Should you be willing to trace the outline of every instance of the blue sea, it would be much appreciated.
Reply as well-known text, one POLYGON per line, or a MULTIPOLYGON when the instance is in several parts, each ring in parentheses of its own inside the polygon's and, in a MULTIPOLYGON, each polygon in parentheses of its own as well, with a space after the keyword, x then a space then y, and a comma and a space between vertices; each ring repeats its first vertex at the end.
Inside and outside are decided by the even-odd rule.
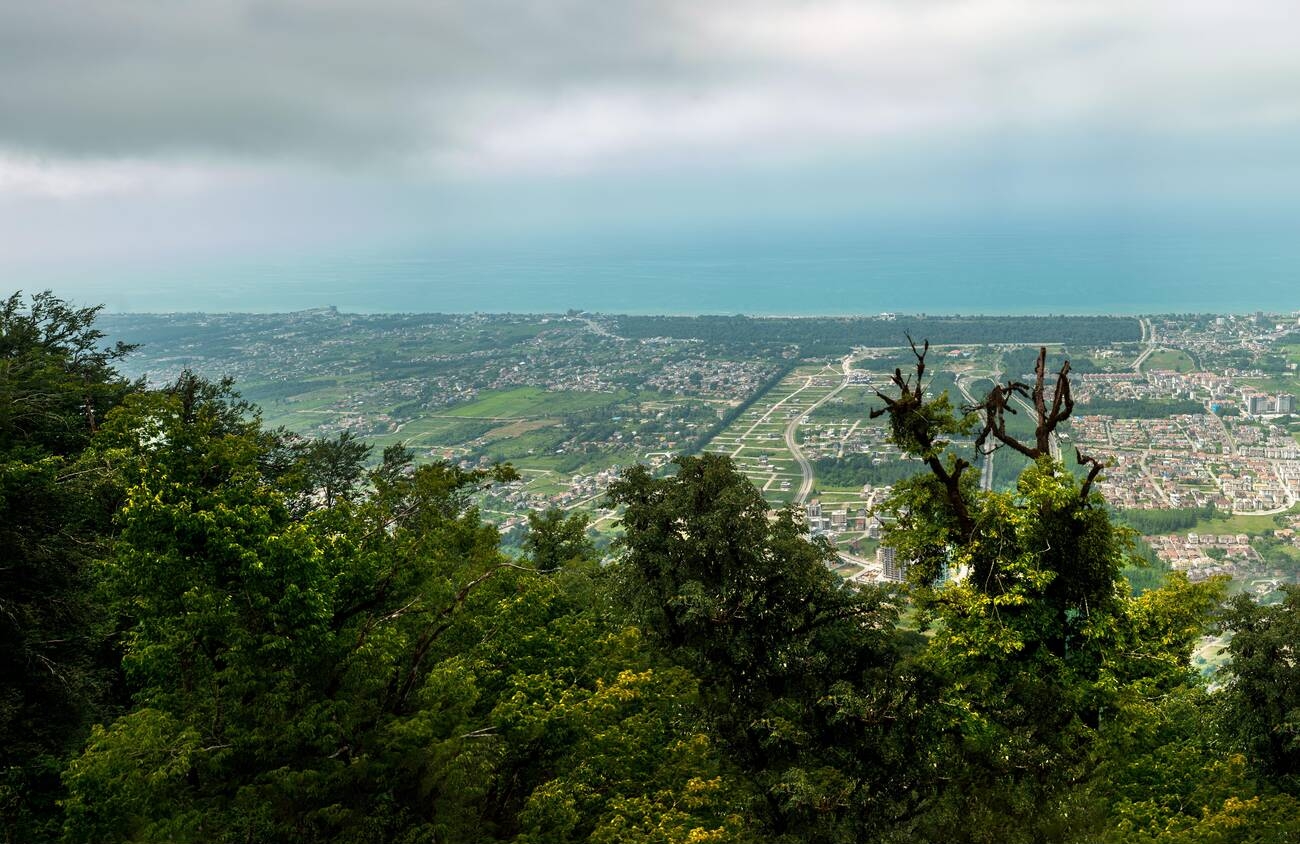
POLYGON ((651 236, 572 236, 453 248, 430 242, 380 249, 233 257, 156 266, 85 271, 41 284, 80 300, 104 303, 110 311, 287 311, 332 305, 349 312, 556 312, 573 309, 613 313, 800 315, 870 314, 887 311, 951 314, 1135 313, 1292 311, 1300 308, 1300 222, 1283 219, 1264 224, 1196 224, 1032 221, 1022 224, 877 225, 824 230, 811 225, 744 232, 681 232, 651 236))

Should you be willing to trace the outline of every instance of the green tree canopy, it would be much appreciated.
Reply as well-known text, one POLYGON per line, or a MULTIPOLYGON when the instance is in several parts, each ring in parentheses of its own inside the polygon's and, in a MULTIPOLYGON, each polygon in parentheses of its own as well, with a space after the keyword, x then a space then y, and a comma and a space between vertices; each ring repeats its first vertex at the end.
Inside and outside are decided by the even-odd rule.
POLYGON ((77 308, 47 292, 26 299, 18 292, 0 302, 0 546, 4 555, 0 567, 0 832, 8 841, 42 838, 57 815, 58 772, 62 755, 79 743, 94 711, 111 692, 111 656, 100 651, 95 597, 86 573, 88 564, 104 551, 112 513, 119 499, 110 467, 83 454, 103 416, 137 388, 117 374, 114 365, 133 348, 122 344, 106 347, 94 321, 98 308, 77 308))
POLYGON ((923 389, 927 347, 915 351, 915 372, 894 374, 895 394, 880 394, 896 446, 925 460, 930 472, 899 483, 888 505, 896 517, 883 538, 910 566, 915 595, 932 635, 918 662, 938 679, 937 741, 947 769, 930 814, 917 818, 916 833, 972 841, 1060 840, 1087 825, 1084 809, 1107 735, 1134 727, 1128 719, 1141 717, 1140 699, 1172 693, 1190 681, 1190 651, 1222 589, 1219 583, 1194 585, 1178 579, 1135 600, 1120 571, 1133 557, 1133 532, 1116 525, 1092 485, 1102 465, 1078 454, 1090 471, 1082 482, 1051 456, 1054 430, 1072 411, 1066 362, 1050 385, 1041 349, 1033 385, 1013 381, 994 388, 982 403, 957 413, 944 395, 927 400, 923 389), (977 431, 976 448, 1010 448, 1033 460, 1012 493, 979 492, 965 460, 949 449, 950 438, 977 431), (1037 411, 1032 441, 1009 434, 1004 416, 1020 398, 1037 411))
POLYGON ((824 540, 811 541, 792 509, 770 516, 762 496, 725 456, 679 457, 675 476, 656 478, 643 466, 632 469, 610 489, 610 503, 623 507, 623 554, 613 571, 620 600, 657 647, 700 678, 708 715, 725 748, 761 798, 751 807, 773 841, 848 841, 878 834, 909 808, 917 772, 913 691, 899 674, 898 596, 886 589, 846 587, 826 566, 835 556, 824 540))
POLYGON ((1221 699, 1223 729, 1262 775, 1295 794, 1300 793, 1300 657, 1300 588, 1285 585, 1280 602, 1264 606, 1245 594, 1234 597, 1222 620, 1223 628, 1232 634, 1228 649, 1232 657, 1229 677, 1221 699))

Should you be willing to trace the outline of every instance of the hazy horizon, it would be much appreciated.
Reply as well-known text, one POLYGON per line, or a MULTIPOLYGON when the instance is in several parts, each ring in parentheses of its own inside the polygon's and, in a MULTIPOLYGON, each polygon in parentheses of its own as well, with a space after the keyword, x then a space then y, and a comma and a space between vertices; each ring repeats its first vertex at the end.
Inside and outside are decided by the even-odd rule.
POLYGON ((1035 272, 1064 280, 1056 300, 1034 295, 1017 307, 1130 311, 1175 301, 1224 308, 1228 287, 1244 311, 1279 305, 1300 278, 1300 198, 1300 30, 1288 0, 1231 6, 1207 1, 1041 3, 1024 0, 939 0, 924 3, 762 0, 721 3, 566 0, 554 4, 264 1, 170 6, 109 0, 94 6, 0 3, 0 265, 12 288, 55 287, 62 295, 123 310, 227 307, 238 294, 249 311, 363 297, 376 309, 400 310, 422 301, 409 288, 475 306, 452 286, 485 283, 484 301, 544 302, 549 275, 568 265, 574 275, 549 308, 588 307, 616 301, 587 285, 651 285, 628 309, 652 311, 656 284, 670 292, 669 310, 798 311, 803 304, 746 286, 792 255, 817 275, 786 280, 871 301, 866 310, 899 310, 887 297, 920 279, 954 311, 978 306, 959 295, 963 283, 988 287, 986 296, 1020 303, 1035 272), (422 264, 425 275, 388 288, 371 276, 342 277, 348 263, 422 264), (799 253, 827 230, 841 232, 815 266, 799 253), (1099 227, 1109 239, 1082 233, 1093 254, 1077 256, 1074 231, 1099 227), (946 229, 978 233, 940 244, 931 235, 946 229), (724 291, 709 265, 729 264, 724 291), (679 261, 671 272, 646 272, 656 261, 679 261), (1010 258, 1004 245, 1019 237, 1028 245, 1010 258), (931 265, 904 253, 932 247, 931 265), (690 308, 682 296, 693 286, 704 299, 690 308))

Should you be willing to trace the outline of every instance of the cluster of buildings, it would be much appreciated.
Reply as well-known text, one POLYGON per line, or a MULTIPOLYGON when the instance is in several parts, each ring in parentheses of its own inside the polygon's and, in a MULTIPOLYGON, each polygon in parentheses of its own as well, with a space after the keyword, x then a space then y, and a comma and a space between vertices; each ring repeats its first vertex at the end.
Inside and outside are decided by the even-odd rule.
POLYGON ((316 426, 315 433, 320 436, 329 436, 340 433, 347 432, 360 436, 368 436, 388 434, 397 430, 399 423, 386 413, 370 414, 359 412, 354 409, 332 417, 316 426))
POLYGON ((1295 314, 1269 314, 1257 313, 1252 315, 1227 315, 1210 318, 1151 320, 1161 340, 1187 350, 1203 360, 1240 351, 1257 354, 1269 352, 1277 338, 1300 328, 1300 318, 1295 314))
POLYGON ((1228 420, 1228 427, 1236 447, 1235 452, 1244 457, 1264 458, 1270 460, 1293 460, 1300 459, 1300 444, 1284 429, 1274 424, 1260 423, 1250 424, 1228 420))
MULTIPOLYGON (((559 491, 539 492, 529 488, 528 479, 491 487, 482 497, 481 508, 487 515, 493 516, 501 532, 505 533, 526 523, 528 513, 557 509, 571 510, 588 503, 598 505, 610 484, 620 478, 622 467, 616 465, 590 474, 574 474, 559 491)), ((462 468, 472 468, 473 464, 464 461, 462 468)))
POLYGON ((670 394, 682 394, 728 398, 751 394, 772 374, 773 368, 769 362, 752 360, 727 360, 699 357, 679 360, 666 361, 664 366, 648 376, 645 381, 646 386, 670 394))
POLYGON ((853 509, 846 506, 835 509, 824 508, 821 500, 817 499, 808 504, 805 509, 809 531, 814 535, 846 533, 859 533, 871 539, 879 539, 882 525, 878 518, 869 515, 867 507, 863 506, 853 509))
POLYGON ((820 422, 811 418, 808 423, 800 427, 800 443, 806 456, 812 459, 827 457, 841 457, 852 454, 875 454, 880 462, 891 462, 899 459, 899 451, 887 442, 887 430, 883 425, 864 424, 862 419, 844 419, 837 422, 820 422))
POLYGON ((1086 453, 1098 457, 1108 466, 1099 487, 1115 507, 1132 509, 1203 506, 1210 503, 1227 512, 1260 512, 1286 508, 1300 499, 1300 445, 1283 428, 1238 418, 1223 419, 1210 414, 1184 414, 1161 419, 1122 419, 1103 416, 1083 416, 1072 420, 1070 438, 1086 453))
POLYGON ((1153 536, 1144 538, 1159 557, 1170 565, 1172 569, 1185 572, 1191 580, 1200 580, 1219 575, 1242 577, 1262 563, 1261 555, 1251 546, 1249 537, 1244 534, 1202 535, 1189 533, 1184 535, 1153 536))
POLYGON ((1296 412, 1296 397, 1286 393, 1269 394, 1248 390, 1241 390, 1241 407, 1243 412, 1252 416, 1265 416, 1288 415, 1296 412))
POLYGON ((884 525, 878 516, 872 514, 868 506, 851 507, 834 505, 825 507, 821 500, 814 500, 805 507, 810 533, 814 536, 826 536, 834 540, 841 534, 858 534, 848 544, 849 552, 840 554, 838 570, 848 581, 858 583, 902 582, 906 576, 907 565, 892 546, 877 544, 872 560, 859 556, 863 540, 880 540, 884 525))
MULTIPOLYGON (((1203 371, 1183 373, 1170 370, 1157 370, 1141 374, 1132 372, 1088 373, 1076 377, 1078 384, 1075 390, 1076 401, 1085 402, 1098 398, 1117 400, 1132 399, 1164 400, 1185 399, 1204 402, 1217 411, 1227 406, 1238 406, 1243 414, 1253 417, 1272 417, 1297 413, 1297 398, 1287 392, 1266 392, 1250 386, 1242 387, 1236 374, 1221 374, 1203 371)), ((1260 378, 1264 373, 1249 373, 1260 378)))
POLYGON ((873 559, 869 560, 858 557, 842 556, 840 565, 836 569, 848 582, 858 584, 899 583, 906 579, 907 565, 891 546, 882 545, 877 548, 873 559))

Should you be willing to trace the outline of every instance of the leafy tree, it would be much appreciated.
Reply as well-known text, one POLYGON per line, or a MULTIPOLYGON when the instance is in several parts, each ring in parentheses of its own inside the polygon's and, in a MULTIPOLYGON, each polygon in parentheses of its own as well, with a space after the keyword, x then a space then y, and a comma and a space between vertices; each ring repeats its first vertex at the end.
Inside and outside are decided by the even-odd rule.
POLYGON ((99 307, 76 308, 47 291, 32 296, 26 304, 19 292, 0 302, 0 443, 7 452, 24 447, 40 454, 71 456, 83 449, 106 412, 119 403, 134 387, 118 375, 114 365, 136 347, 119 342, 108 348, 101 343, 105 335, 93 326, 99 307))
POLYGON ((1300 646, 1300 587, 1284 586, 1280 603, 1264 606, 1245 594, 1234 598, 1222 620, 1223 628, 1233 634, 1228 648, 1232 658, 1229 679, 1222 695, 1222 727, 1261 774, 1294 794, 1300 789, 1300 670, 1295 653, 1300 646))
POLYGON ((183 388, 141 396, 110 416, 101 435, 103 453, 118 461, 129 493, 118 517, 119 539, 101 571, 103 589, 120 628, 132 708, 99 727, 67 770, 66 837, 69 841, 230 841, 289 842, 686 840, 729 841, 743 825, 732 786, 722 778, 720 758, 694 713, 695 679, 685 671, 646 658, 634 632, 613 623, 579 518, 540 517, 533 553, 558 563, 544 572, 501 556, 496 528, 481 521, 469 498, 480 484, 515 477, 508 468, 472 473, 439 464, 411 467, 405 450, 390 450, 368 480, 372 492, 299 514, 292 509, 298 481, 272 453, 279 447, 225 386, 187 381, 183 388))
POLYGON ((1040 350, 1033 385, 1014 381, 994 387, 983 402, 957 415, 945 396, 925 398, 926 345, 915 350, 915 373, 894 372, 895 395, 882 394, 894 444, 924 461, 930 472, 897 485, 889 506, 898 517, 883 539, 908 561, 923 622, 933 634, 918 663, 939 679, 937 754, 948 766, 929 811, 915 819, 913 834, 967 841, 1060 840, 1101 819, 1088 816, 1089 792, 1105 737, 1132 718, 1131 696, 1168 694, 1190 682, 1189 651, 1221 589, 1218 583, 1193 585, 1181 580, 1133 599, 1120 571, 1132 558, 1132 532, 1116 526, 1092 485, 1103 466, 1078 453, 1078 462, 1089 470, 1081 481, 1051 457, 1054 430, 1073 410, 1066 362, 1048 387, 1044 350, 1040 350), (948 448, 951 439, 977 430, 976 449, 1008 448, 1033 461, 1011 493, 977 491, 966 460, 948 448), (1009 431, 1006 417, 1019 397, 1035 409, 1032 439, 1009 431))
POLYGON ((1298 837, 1295 646, 1300 589, 1270 607, 1239 597, 1224 617, 1234 663, 1221 695, 1209 695, 1188 660, 1223 587, 1170 575, 1133 596, 1121 572, 1135 561, 1132 530, 1116 526, 1092 484, 1104 467, 1079 453, 1080 478, 1052 458, 1054 428, 1072 412, 1067 363, 1050 385, 1041 349, 1032 384, 1010 381, 960 413, 925 375, 925 348, 885 400, 892 438, 923 472, 897 484, 888 542, 911 566, 911 606, 896 589, 847 586, 828 570, 834 549, 807 536, 796 510, 770 514, 762 497, 725 456, 681 457, 669 478, 635 466, 609 491, 625 528, 615 561, 598 561, 585 516, 554 511, 531 515, 522 559, 508 558, 472 503, 485 485, 518 477, 507 467, 468 472, 443 464, 415 466, 410 450, 394 446, 367 472, 368 448, 348 434, 318 442, 267 429, 228 379, 211 383, 188 372, 158 391, 127 383, 112 368, 129 347, 100 348, 93 316, 45 294, 0 307, 0 528, 8 556, 0 571, 0 803, 5 841, 380 842, 712 842, 987 841, 1244 842, 1298 837), (1028 465, 1012 492, 983 494, 951 441, 974 434, 977 448, 1010 448, 1028 465), (1007 419, 1020 399, 1034 408, 1028 424, 1007 419))
POLYGON ((1124 567, 1123 574, 1135 596, 1140 595, 1149 590, 1158 588, 1167 583, 1171 569, 1169 563, 1162 559, 1149 544, 1140 538, 1135 541, 1135 554, 1132 562, 1124 567))
POLYGON ((371 449, 369 445, 359 442, 351 432, 343 432, 333 439, 315 439, 308 442, 302 450, 300 470, 304 476, 307 489, 318 495, 326 508, 332 507, 336 500, 348 500, 356 495, 363 476, 363 467, 371 449))
POLYGON ((770 841, 847 841, 878 833, 905 809, 913 776, 913 738, 909 691, 894 673, 899 659, 896 601, 885 589, 847 589, 827 567, 835 552, 824 541, 811 542, 791 509, 770 518, 763 497, 725 456, 678 457, 676 476, 655 479, 645 467, 632 468, 610 490, 610 503, 624 507, 622 557, 612 571, 620 600, 655 646, 700 678, 704 706, 724 748, 762 798, 752 808, 770 841))
POLYGON ((1251 770, 1244 756, 1223 744, 1214 715, 1217 702, 1202 688, 1189 685, 1168 695, 1134 703, 1141 708, 1141 716, 1130 719, 1130 729, 1112 732, 1098 774, 1108 828, 1102 840, 1126 844, 1211 844, 1220 844, 1294 840, 1300 832, 1300 805, 1293 796, 1277 790, 1251 770))
POLYGON ((872 454, 851 454, 842 458, 830 457, 819 458, 813 461, 815 476, 820 484, 832 487, 857 487, 864 484, 881 485, 891 485, 925 470, 924 466, 913 460, 895 460, 884 463, 872 454))
POLYGON ((123 344, 104 348, 103 335, 93 325, 98 308, 77 309, 47 291, 25 300, 17 293, 0 302, 0 545, 5 551, 0 569, 0 833, 7 842, 47 838, 55 817, 60 757, 78 743, 95 711, 104 704, 112 676, 100 651, 96 605, 85 577, 88 564, 103 550, 117 496, 109 467, 82 455, 104 414, 137 388, 118 375, 113 365, 134 348, 123 344))
POLYGON ((428 807, 439 802, 418 766, 402 773, 411 729, 435 744, 450 741, 471 685, 454 678, 466 669, 431 659, 462 607, 501 566, 494 530, 460 508, 458 491, 484 477, 433 466, 390 484, 372 503, 354 513, 345 503, 297 521, 263 461, 269 442, 226 385, 186 380, 178 388, 140 397, 112 415, 104 427, 105 451, 121 459, 129 491, 118 519, 120 536, 102 572, 104 589, 124 631, 124 663, 134 702, 134 710, 94 733, 84 755, 69 768, 68 830, 71 840, 377 840, 398 830, 431 827, 429 814, 411 812, 424 788, 428 807))
POLYGON ((1097 398, 1079 406, 1080 415, 1093 415, 1119 417, 1119 418, 1160 419, 1175 415, 1188 414, 1197 415, 1206 413, 1205 405, 1198 401, 1190 399, 1169 399, 1165 400, 1097 398))
POLYGON ((573 560, 590 559, 595 555, 594 548, 587 534, 590 519, 585 513, 569 513, 553 508, 541 513, 528 513, 528 532, 523 544, 526 555, 538 569, 556 569, 573 560))
POLYGON ((1117 516, 1120 522, 1147 535, 1170 533, 1195 527, 1199 522, 1227 518, 1211 503, 1202 507, 1190 508, 1154 509, 1133 509, 1120 511, 1117 516))

